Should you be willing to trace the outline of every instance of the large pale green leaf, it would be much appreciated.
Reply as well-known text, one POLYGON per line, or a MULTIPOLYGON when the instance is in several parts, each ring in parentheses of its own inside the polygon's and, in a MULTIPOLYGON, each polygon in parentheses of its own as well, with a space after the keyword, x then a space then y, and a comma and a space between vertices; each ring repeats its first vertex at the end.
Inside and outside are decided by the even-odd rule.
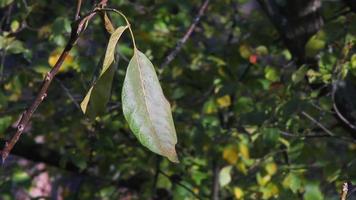
POLYGON ((81 104, 81 108, 83 112, 93 119, 94 118, 105 110, 106 105, 109 100, 111 92, 111 88, 114 75, 115 71, 115 66, 111 65, 114 60, 114 56, 116 45, 122 33, 126 30, 127 26, 119 27, 111 34, 104 58, 101 72, 99 77, 97 80, 89 90, 87 94, 83 100, 81 104))
POLYGON ((177 141, 176 133, 171 112, 171 108, 169 103, 166 99, 164 95, 157 76, 153 65, 145 55, 137 49, 134 49, 134 55, 129 64, 126 74, 123 87, 122 96, 123 111, 125 117, 128 122, 131 129, 141 143, 152 151, 163 156, 166 156, 171 162, 178 162, 178 160, 175 149, 175 145, 177 141))

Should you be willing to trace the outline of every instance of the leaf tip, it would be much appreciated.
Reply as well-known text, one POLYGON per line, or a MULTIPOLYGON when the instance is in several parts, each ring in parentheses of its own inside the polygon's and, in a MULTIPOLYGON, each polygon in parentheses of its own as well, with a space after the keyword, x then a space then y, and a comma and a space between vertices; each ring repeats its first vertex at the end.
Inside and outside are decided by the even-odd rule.
POLYGON ((178 158, 177 154, 174 148, 169 152, 168 151, 166 155, 165 155, 170 161, 174 163, 178 163, 180 162, 178 158))
POLYGON ((83 101, 82 103, 81 101, 80 107, 83 114, 87 113, 86 112, 86 110, 87 104, 83 101))

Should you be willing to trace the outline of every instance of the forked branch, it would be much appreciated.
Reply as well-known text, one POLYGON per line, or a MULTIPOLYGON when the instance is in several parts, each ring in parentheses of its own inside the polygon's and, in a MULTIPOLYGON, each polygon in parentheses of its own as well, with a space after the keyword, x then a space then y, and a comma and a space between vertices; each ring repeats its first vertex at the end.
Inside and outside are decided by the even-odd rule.
MULTIPOLYGON (((38 107, 43 101, 47 96, 47 91, 53 79, 58 72, 61 66, 78 39, 81 33, 86 29, 87 25, 90 20, 103 6, 100 2, 95 9, 82 17, 73 22, 72 27, 71 36, 56 63, 50 72, 48 72, 44 78, 42 85, 35 99, 29 107, 24 111, 20 117, 16 132, 11 139, 6 142, 4 147, 1 153, 1 163, 4 163, 9 154, 21 136, 25 128, 28 124, 33 114, 37 109, 38 107)), ((78 4, 78 9, 76 15, 80 16, 79 15, 80 4, 78 4)), ((108 1, 101 1, 106 3, 108 1)))

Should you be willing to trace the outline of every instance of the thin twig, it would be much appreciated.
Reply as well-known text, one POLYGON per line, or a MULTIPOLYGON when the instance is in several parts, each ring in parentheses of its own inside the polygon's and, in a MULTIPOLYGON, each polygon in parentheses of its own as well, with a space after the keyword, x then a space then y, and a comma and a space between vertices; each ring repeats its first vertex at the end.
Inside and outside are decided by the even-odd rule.
POLYGON ((152 186, 152 190, 155 194, 156 191, 156 188, 158 180, 159 172, 160 174, 160 170, 161 156, 160 158, 157 154, 156 159, 156 166, 155 173, 152 186))
POLYGON ((200 200, 203 199, 198 195, 191 189, 187 186, 183 184, 179 181, 176 181, 172 180, 171 176, 170 176, 162 171, 163 170, 159 170, 159 173, 166 177, 171 181, 185 189, 189 192, 196 198, 200 200))
POLYGON ((75 20, 78 20, 80 17, 80 13, 82 2, 82 0, 77 0, 77 5, 75 17, 75 20))
POLYGON ((0 69, 0 82, 2 82, 3 78, 3 73, 4 67, 6 56, 6 48, 4 48, 1 54, 0 69))
POLYGON ((270 152, 268 153, 261 158, 256 159, 256 162, 248 169, 248 173, 251 174, 252 174, 252 170, 253 171, 263 163, 271 157, 275 156, 277 154, 282 153, 287 151, 284 149, 280 149, 272 152, 270 152))
POLYGON ((324 131, 331 136, 335 136, 335 134, 333 133, 322 124, 315 119, 314 118, 304 111, 300 112, 311 121, 318 126, 324 131))
POLYGON ((212 189, 211 198, 214 200, 219 200, 219 191, 220 187, 219 182, 219 171, 220 171, 218 166, 215 160, 213 160, 212 168, 213 172, 213 178, 212 189))
POLYGON ((337 13, 330 17, 325 20, 326 22, 330 22, 340 17, 340 16, 344 16, 350 13, 352 13, 352 10, 351 9, 343 10, 345 8, 342 8, 342 11, 337 13))
POLYGON ((347 125, 351 128, 351 129, 356 130, 356 126, 354 125, 345 117, 344 116, 340 111, 337 105, 336 104, 336 95, 337 85, 339 81, 337 81, 333 84, 332 93, 332 98, 333 104, 333 108, 338 117, 347 125))
POLYGON ((200 8, 198 13, 194 19, 192 23, 183 37, 177 43, 175 47, 168 55, 163 63, 160 67, 161 69, 165 67, 173 61, 173 60, 180 51, 191 35, 199 22, 202 16, 203 16, 208 5, 210 0, 205 0, 201 7, 200 8))
POLYGON ((280 134, 287 137, 290 137, 303 139, 308 138, 308 139, 319 138, 332 138, 343 142, 348 143, 354 144, 356 141, 352 138, 345 137, 334 135, 336 136, 334 136, 327 134, 304 134, 302 135, 298 134, 294 134, 284 131, 280 131, 280 134))
POLYGON ((57 78, 55 78, 55 80, 60 86, 64 91, 68 97, 72 102, 75 106, 77 108, 81 111, 81 109, 79 103, 78 103, 70 92, 68 88, 57 78))
POLYGON ((1 153, 1 158, 2 156, 1 163, 3 164, 8 156, 10 152, 19 139, 29 122, 33 114, 46 97, 47 95, 47 91, 53 79, 58 72, 65 59, 69 53, 69 52, 75 44, 78 39, 80 35, 86 28, 88 22, 98 11, 95 7, 95 9, 76 21, 72 25, 72 32, 69 40, 66 46, 51 71, 47 73, 43 81, 41 88, 32 104, 28 107, 26 111, 23 112, 20 118, 19 124, 17 126, 17 131, 9 141, 5 143, 4 148, 1 153))

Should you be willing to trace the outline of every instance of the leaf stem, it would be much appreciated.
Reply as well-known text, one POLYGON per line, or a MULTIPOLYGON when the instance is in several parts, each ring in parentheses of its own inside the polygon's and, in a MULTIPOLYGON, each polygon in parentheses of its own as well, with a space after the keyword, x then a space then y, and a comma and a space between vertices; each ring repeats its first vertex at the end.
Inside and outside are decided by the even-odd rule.
POLYGON ((100 8, 102 9, 98 9, 101 10, 108 11, 117 13, 118 14, 122 17, 123 17, 127 25, 130 32, 130 33, 132 40, 133 46, 135 50, 137 49, 135 39, 133 32, 131 28, 131 25, 126 16, 120 11, 116 9, 112 8, 100 8))

